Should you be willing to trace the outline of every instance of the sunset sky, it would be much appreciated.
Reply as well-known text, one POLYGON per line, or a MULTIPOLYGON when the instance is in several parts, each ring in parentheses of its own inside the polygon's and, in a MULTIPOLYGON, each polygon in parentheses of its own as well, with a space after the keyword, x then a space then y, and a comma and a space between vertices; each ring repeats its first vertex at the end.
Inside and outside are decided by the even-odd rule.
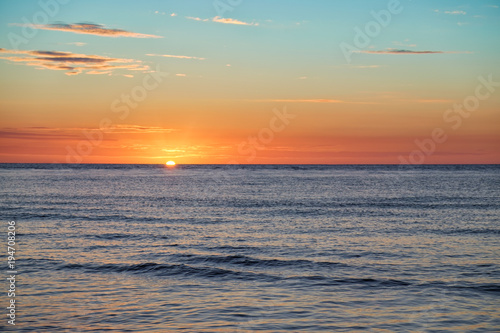
POLYGON ((466 1, 351 1, 321 0, 109 1, 39 0, 0 2, 0 162, 47 163, 162 163, 172 159, 178 163, 325 164, 469 163, 500 163, 500 0, 466 1))

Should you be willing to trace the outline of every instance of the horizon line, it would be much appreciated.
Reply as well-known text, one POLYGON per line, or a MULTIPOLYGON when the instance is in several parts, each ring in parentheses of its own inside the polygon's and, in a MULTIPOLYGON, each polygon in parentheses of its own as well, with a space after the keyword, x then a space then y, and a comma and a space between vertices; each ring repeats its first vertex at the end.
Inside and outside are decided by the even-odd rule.
MULTIPOLYGON (((489 165, 500 166, 500 163, 423 163, 419 164, 387 163, 341 163, 337 164, 329 163, 323 164, 325 163, 244 163, 240 164, 220 163, 176 163, 176 166, 195 166, 208 165, 235 166, 244 166, 289 165, 312 166, 345 166, 376 165, 399 166, 429 166, 452 165, 456 166, 479 165, 489 165)), ((73 166, 78 165, 160 165, 164 167, 165 163, 65 163, 55 162, 51 163, 41 162, 0 162, 0 165, 5 164, 26 164, 49 165, 69 165, 73 166)))

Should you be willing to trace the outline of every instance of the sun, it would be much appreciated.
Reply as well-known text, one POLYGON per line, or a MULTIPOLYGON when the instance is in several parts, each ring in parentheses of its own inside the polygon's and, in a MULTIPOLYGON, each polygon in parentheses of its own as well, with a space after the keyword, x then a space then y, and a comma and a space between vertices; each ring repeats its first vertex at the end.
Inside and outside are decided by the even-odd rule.
POLYGON ((165 165, 170 166, 174 166, 177 164, 173 161, 169 161, 165 163, 167 164, 165 165))

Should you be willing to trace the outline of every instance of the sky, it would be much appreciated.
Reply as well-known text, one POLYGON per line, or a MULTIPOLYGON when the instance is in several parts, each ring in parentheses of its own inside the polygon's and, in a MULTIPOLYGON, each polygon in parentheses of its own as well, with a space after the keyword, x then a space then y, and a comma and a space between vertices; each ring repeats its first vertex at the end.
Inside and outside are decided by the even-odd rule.
POLYGON ((163 163, 172 160, 179 164, 462 164, 500 163, 500 1, 333 0, 172 0, 160 1, 29 0, 0 2, 0 163, 163 163))

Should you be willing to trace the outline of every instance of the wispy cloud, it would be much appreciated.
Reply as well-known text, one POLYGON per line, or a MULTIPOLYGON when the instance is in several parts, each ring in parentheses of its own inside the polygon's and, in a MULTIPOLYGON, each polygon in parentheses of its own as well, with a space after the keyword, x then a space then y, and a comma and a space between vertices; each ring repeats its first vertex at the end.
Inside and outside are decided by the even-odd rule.
MULTIPOLYGON (((157 11, 154 12, 154 14, 161 15, 165 15, 167 14, 166 12, 162 12, 157 10, 157 11)), ((173 17, 177 16, 177 13, 172 12, 171 14, 168 14, 169 16, 173 17)))
POLYGON ((262 100, 250 100, 248 101, 257 102, 265 102, 286 103, 316 103, 337 104, 377 104, 379 103, 368 102, 348 101, 332 99, 264 99, 262 100))
POLYGON ((210 20, 208 19, 202 19, 198 17, 194 17, 186 16, 186 18, 191 20, 200 21, 206 22, 210 20))
POLYGON ((444 11, 445 14, 452 15, 466 15, 466 12, 461 10, 454 10, 452 11, 444 11))
POLYGON ((460 10, 454 10, 444 11, 437 9, 435 9, 434 12, 437 13, 443 13, 449 15, 466 15, 467 13, 466 11, 460 10))
POLYGON ((45 30, 50 30, 71 32, 81 34, 88 34, 101 36, 108 37, 120 37, 143 38, 164 38, 161 36, 138 33, 124 30, 120 29, 115 29, 107 28, 103 25, 88 23, 82 23, 68 24, 64 23, 50 24, 19 24, 15 23, 10 25, 23 26, 27 26, 38 29, 45 30))
POLYGON ((121 69, 132 71, 144 71, 149 70, 149 66, 145 65, 139 60, 119 58, 112 58, 103 56, 79 54, 68 52, 30 50, 32 51, 11 50, 0 48, 0 58, 14 62, 24 64, 28 66, 34 66, 39 69, 61 70, 66 71, 65 75, 77 75, 81 73, 88 74, 112 74, 113 71, 121 69))
POLYGON ((257 23, 253 23, 255 22, 250 23, 241 21, 235 19, 227 18, 222 18, 218 16, 217 16, 212 19, 213 22, 215 22, 227 24, 244 25, 252 26, 252 25, 256 26, 260 25, 257 23))
POLYGON ((263 101, 275 102, 292 103, 342 103, 344 102, 340 100, 330 99, 272 99, 270 100, 260 100, 263 101))
POLYGON ((418 99, 414 101, 418 103, 444 103, 449 104, 454 102, 453 100, 447 99, 418 99))
POLYGON ((258 26, 259 24, 260 23, 250 22, 252 23, 237 20, 237 19, 228 18, 224 18, 217 16, 216 16, 211 19, 207 19, 209 18, 203 19, 198 17, 194 17, 186 16, 187 19, 198 21, 206 22, 210 21, 218 23, 228 24, 239 25, 254 26, 258 26))
POLYGON ((251 102, 285 103, 302 103, 325 104, 355 104, 368 105, 383 104, 389 102, 421 103, 427 104, 431 104, 452 103, 454 100, 444 99, 418 98, 407 96, 403 96, 399 93, 383 93, 377 92, 371 99, 363 101, 349 100, 327 99, 273 99, 251 100, 244 100, 251 102))
POLYGON ((87 43, 81 42, 70 42, 72 43, 67 43, 67 45, 73 45, 81 47, 82 46, 87 45, 87 43))
POLYGON ((110 131, 114 133, 125 133, 129 134, 140 133, 144 134, 149 133, 170 133, 176 131, 176 129, 159 127, 153 126, 148 126, 132 125, 124 124, 122 125, 117 125, 110 127, 110 131))
POLYGON ((383 104, 390 103, 399 103, 412 104, 416 103, 429 104, 451 104, 455 100, 442 98, 437 98, 429 96, 416 96, 405 92, 399 91, 360 91, 359 94, 366 97, 362 97, 374 101, 378 101, 383 104))
POLYGON ((41 127, 24 127, 20 128, 0 128, 0 138, 7 139, 34 140, 52 140, 71 139, 75 140, 79 137, 77 134, 57 128, 41 127))
POLYGON ((418 45, 414 44, 409 44, 409 39, 405 39, 404 42, 394 41, 393 40, 393 44, 398 46, 401 47, 415 47, 418 45))
POLYGON ((207 58, 196 57, 192 56, 176 55, 160 54, 145 54, 148 56, 154 56, 171 58, 186 59, 204 60, 207 58))
POLYGON ((449 54, 468 53, 473 53, 469 51, 436 51, 424 50, 420 51, 418 50, 396 49, 388 48, 390 49, 382 50, 368 50, 354 51, 358 53, 375 54, 445 54, 445 53, 449 54))
MULTIPOLYGON (((15 128, 9 127, 0 128, 0 138, 9 139, 34 140, 59 140, 63 139, 70 140, 80 140, 82 136, 82 131, 88 131, 96 128, 78 127, 74 128, 42 127, 19 127, 15 128)), ((146 134, 171 133, 178 130, 176 129, 152 126, 146 126, 122 124, 123 125, 114 125, 105 131, 114 134, 146 134)))

